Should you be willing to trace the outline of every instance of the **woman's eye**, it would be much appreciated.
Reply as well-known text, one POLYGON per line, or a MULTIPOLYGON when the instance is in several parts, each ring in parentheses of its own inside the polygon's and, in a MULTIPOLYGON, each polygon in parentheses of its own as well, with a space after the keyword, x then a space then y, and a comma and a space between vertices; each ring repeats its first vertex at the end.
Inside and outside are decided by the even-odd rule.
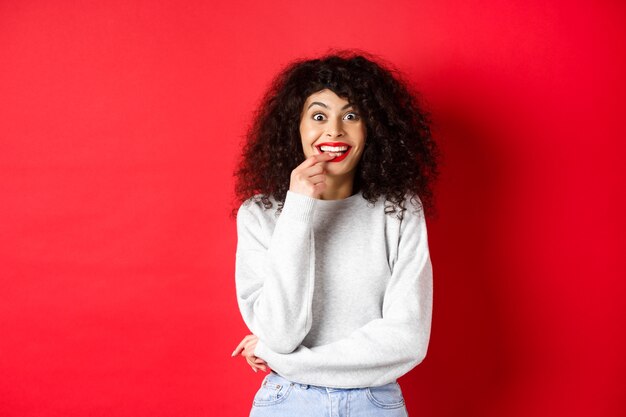
POLYGON ((320 113, 318 113, 313 115, 313 119, 319 121, 324 120, 324 115, 320 113))
POLYGON ((345 118, 349 120, 359 120, 359 117, 357 113, 351 112, 347 114, 346 114, 345 118))

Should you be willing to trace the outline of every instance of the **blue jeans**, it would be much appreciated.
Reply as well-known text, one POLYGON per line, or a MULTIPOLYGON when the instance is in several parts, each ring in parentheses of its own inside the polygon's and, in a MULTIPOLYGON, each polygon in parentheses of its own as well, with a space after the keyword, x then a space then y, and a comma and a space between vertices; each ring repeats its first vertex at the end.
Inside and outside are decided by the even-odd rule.
POLYGON ((408 417, 408 415, 400 385, 396 382, 376 387, 344 389, 294 383, 271 371, 264 379, 254 398, 250 417, 376 417, 380 416, 393 417, 408 417))

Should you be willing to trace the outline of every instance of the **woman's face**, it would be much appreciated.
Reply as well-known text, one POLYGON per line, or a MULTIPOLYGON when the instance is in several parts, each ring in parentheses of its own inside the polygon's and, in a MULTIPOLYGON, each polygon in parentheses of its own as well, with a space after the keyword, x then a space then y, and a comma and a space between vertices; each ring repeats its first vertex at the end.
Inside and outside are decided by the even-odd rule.
POLYGON ((300 132, 305 158, 312 155, 330 151, 342 154, 326 164, 326 175, 340 175, 353 174, 363 152, 366 138, 366 127, 357 109, 346 100, 337 96, 332 90, 324 89, 309 96, 304 104, 300 121, 300 132))

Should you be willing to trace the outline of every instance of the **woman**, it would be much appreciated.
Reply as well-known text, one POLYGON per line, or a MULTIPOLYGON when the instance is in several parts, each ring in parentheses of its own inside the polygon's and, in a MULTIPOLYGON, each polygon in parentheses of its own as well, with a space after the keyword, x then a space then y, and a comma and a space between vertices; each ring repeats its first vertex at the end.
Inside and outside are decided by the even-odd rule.
POLYGON ((248 133, 241 162, 236 172, 236 191, 241 204, 237 212, 238 242, 236 260, 236 287, 238 303, 244 321, 253 334, 245 337, 232 354, 242 354, 254 371, 271 369, 254 399, 250 416, 329 415, 374 416, 407 416, 407 411, 397 378, 407 373, 424 359, 429 341, 432 309, 432 273, 424 214, 432 205, 432 185, 437 175, 437 148, 431 136, 427 120, 407 86, 395 73, 369 56, 346 51, 316 59, 294 62, 280 73, 265 96, 248 133))

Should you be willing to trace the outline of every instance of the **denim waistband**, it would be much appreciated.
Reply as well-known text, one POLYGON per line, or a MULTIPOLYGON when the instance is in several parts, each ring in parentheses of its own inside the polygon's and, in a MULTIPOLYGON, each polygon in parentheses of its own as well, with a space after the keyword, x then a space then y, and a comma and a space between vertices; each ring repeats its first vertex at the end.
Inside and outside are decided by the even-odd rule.
POLYGON ((312 388, 318 390, 327 392, 344 391, 349 391, 362 390, 366 388, 337 388, 307 384, 289 381, 288 379, 284 377, 272 370, 271 373, 280 378, 284 380, 299 386, 304 389, 312 388))

